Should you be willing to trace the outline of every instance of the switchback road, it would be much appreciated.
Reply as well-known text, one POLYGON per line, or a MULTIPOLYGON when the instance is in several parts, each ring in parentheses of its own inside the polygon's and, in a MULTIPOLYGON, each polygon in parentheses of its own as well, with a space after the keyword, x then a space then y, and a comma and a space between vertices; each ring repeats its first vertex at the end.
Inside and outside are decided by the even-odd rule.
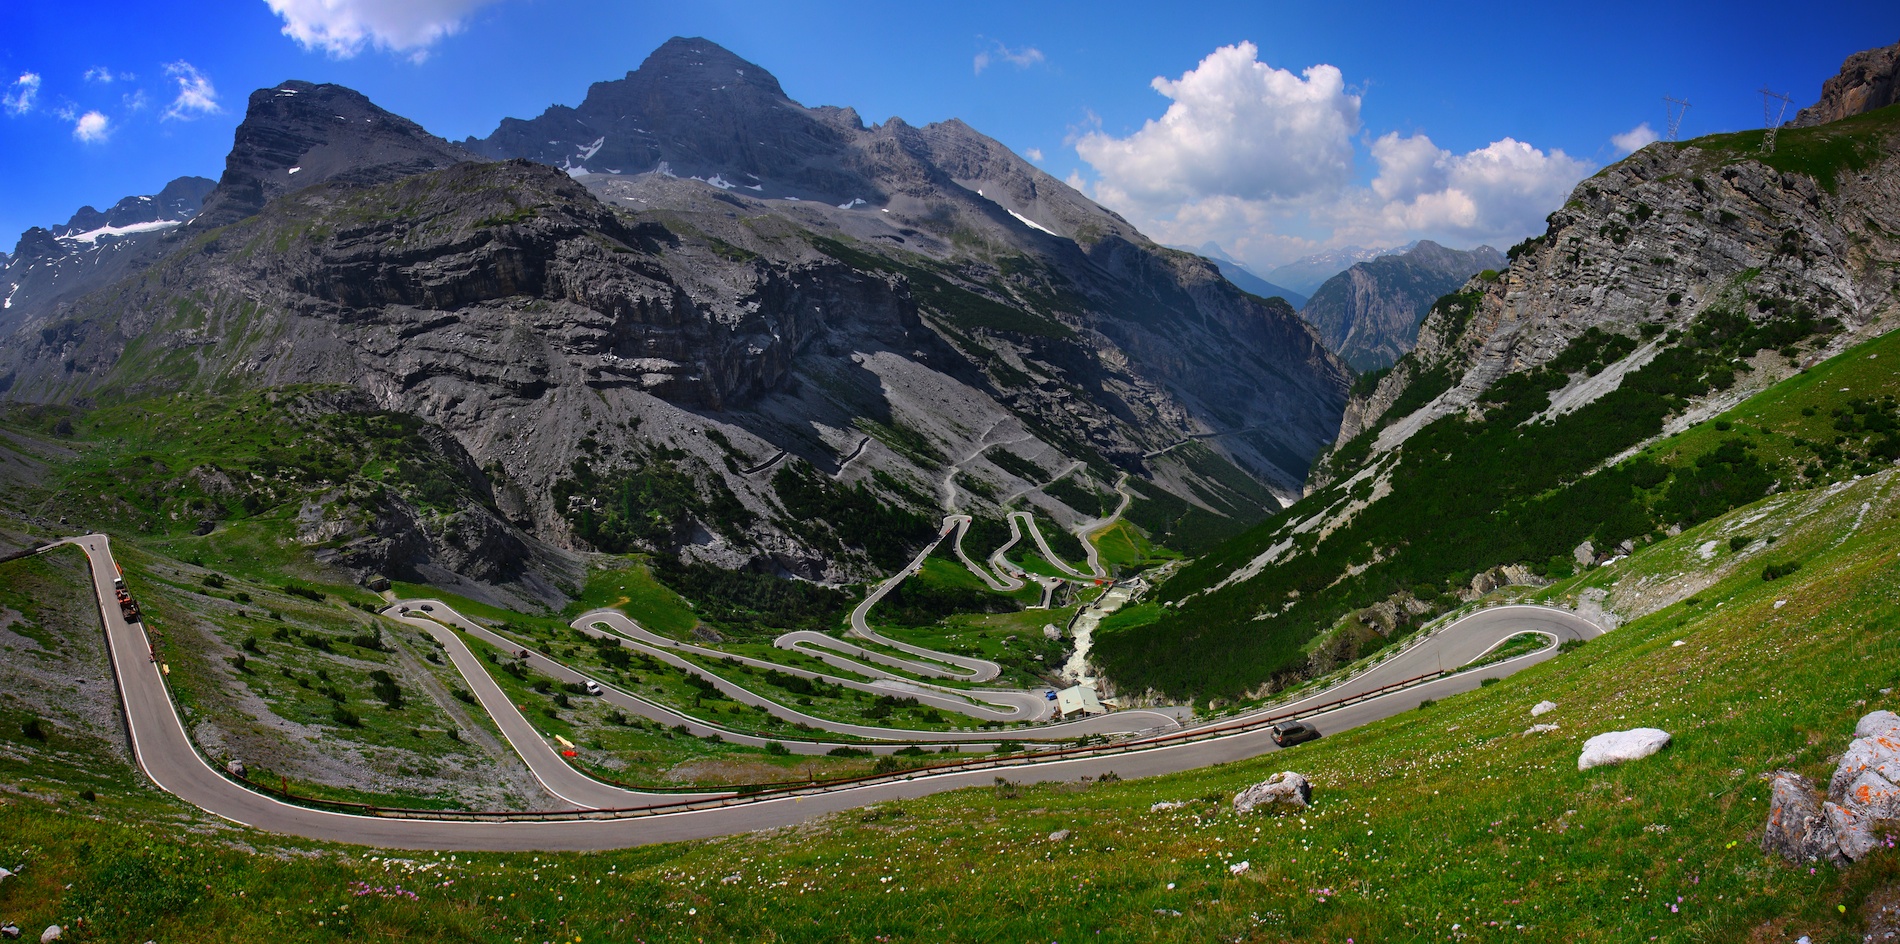
MULTIPOLYGON (((388 812, 383 815, 330 812, 286 803, 252 790, 212 768, 191 743, 142 626, 123 620, 110 590, 117 572, 106 536, 96 534, 68 540, 87 553, 137 764, 158 786, 219 817, 267 831, 380 848, 447 850, 596 850, 711 837, 788 825, 840 810, 988 783, 1000 775, 1019 782, 1070 781, 1111 771, 1125 778, 1154 776, 1248 758, 1275 749, 1265 727, 1225 733, 1209 727, 1206 739, 1181 743, 1139 739, 1053 760, 1033 759, 938 773, 897 774, 887 779, 781 794, 703 800, 687 809, 624 810, 565 819, 440 819, 441 814, 388 812)), ((1586 639, 1599 634, 1597 627, 1566 611, 1525 605, 1482 610, 1451 624, 1357 678, 1305 700, 1315 706, 1350 693, 1375 691, 1385 676, 1401 677, 1431 660, 1477 657, 1518 632, 1541 631, 1559 639, 1586 639)), ((1440 699, 1557 655, 1555 647, 1309 715, 1305 719, 1329 734, 1403 713, 1427 698, 1440 699)), ((1299 704, 1272 709, 1283 714, 1299 704)))

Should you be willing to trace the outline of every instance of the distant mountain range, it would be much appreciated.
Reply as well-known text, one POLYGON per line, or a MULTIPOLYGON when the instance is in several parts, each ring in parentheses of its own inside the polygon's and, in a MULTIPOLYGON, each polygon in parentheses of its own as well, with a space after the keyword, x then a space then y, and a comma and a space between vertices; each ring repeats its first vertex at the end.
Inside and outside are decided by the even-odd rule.
POLYGON ((1358 262, 1326 281, 1301 310, 1302 317, 1315 327, 1328 347, 1360 372, 1384 369, 1414 347, 1419 326, 1437 299, 1452 292, 1481 271, 1501 268, 1507 263, 1503 253, 1486 245, 1467 251, 1451 250, 1431 241, 1419 241, 1406 250, 1358 262))
POLYGON ((1401 246, 1382 248, 1343 247, 1316 253, 1276 267, 1266 272, 1266 278, 1273 283, 1287 286, 1293 290, 1311 296, 1328 279, 1357 263, 1408 250, 1414 246, 1415 242, 1401 246))
POLYGON ((1196 248, 1177 246, 1171 247, 1198 254, 1213 262, 1227 279, 1242 290, 1263 298, 1281 298, 1296 310, 1306 305, 1307 295, 1289 289, 1262 278, 1243 263, 1227 254, 1218 243, 1209 241, 1196 248))
MULTIPOLYGON (((334 384, 356 393, 299 403, 413 416, 464 479, 457 499, 359 483, 308 495, 297 537, 339 567, 391 576, 455 575, 546 599, 560 595, 542 563, 574 549, 635 550, 823 580, 851 579, 895 565, 951 509, 999 518, 1004 507, 1034 510, 1065 526, 1103 514, 1125 472, 1159 534, 1190 521, 1232 534, 1299 494, 1309 464, 1337 430, 1351 374, 1286 302, 1237 289, 1212 262, 1155 245, 1126 222, 963 123, 865 125, 851 109, 801 106, 763 69, 703 39, 671 39, 625 78, 594 85, 581 105, 503 121, 489 137, 452 144, 342 86, 290 82, 254 93, 217 186, 190 179, 118 216, 81 214, 62 231, 31 230, 0 272, 11 302, 0 314, 0 400, 68 404, 220 391, 334 384), (100 245, 113 245, 111 266, 93 262, 100 245)), ((281 484, 254 500, 276 505, 307 484, 281 484)), ((269 471, 233 470, 237 482, 273 481, 269 471)))

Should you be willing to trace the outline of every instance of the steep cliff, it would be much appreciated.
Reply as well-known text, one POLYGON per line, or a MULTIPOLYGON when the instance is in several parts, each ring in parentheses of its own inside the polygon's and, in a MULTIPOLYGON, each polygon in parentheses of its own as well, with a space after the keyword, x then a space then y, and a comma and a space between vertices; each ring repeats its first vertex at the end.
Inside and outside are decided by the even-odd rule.
POLYGON ((1900 100, 1900 43, 1891 46, 1860 52, 1847 59, 1838 75, 1825 81, 1818 101, 1800 111, 1791 123, 1791 127, 1810 127, 1858 115, 1891 105, 1900 100))

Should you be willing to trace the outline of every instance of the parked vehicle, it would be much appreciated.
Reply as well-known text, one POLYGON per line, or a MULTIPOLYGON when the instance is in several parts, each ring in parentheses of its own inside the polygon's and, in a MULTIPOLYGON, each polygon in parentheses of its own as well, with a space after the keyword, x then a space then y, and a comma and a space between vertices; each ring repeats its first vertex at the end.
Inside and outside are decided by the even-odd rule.
POLYGON ((1318 739, 1322 736, 1317 729, 1308 723, 1297 721, 1289 721, 1274 725, 1270 730, 1271 737, 1275 744, 1283 748, 1318 739))
POLYGON ((596 681, 588 680, 584 684, 584 688, 587 695, 594 696, 599 696, 603 694, 603 689, 596 681))

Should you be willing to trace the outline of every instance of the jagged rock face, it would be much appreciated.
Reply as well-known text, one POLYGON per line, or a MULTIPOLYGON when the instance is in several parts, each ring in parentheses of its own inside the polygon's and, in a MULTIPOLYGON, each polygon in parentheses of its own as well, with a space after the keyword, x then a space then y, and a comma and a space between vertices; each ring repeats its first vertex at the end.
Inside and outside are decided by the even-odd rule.
POLYGON ((1890 46, 1857 53, 1846 60, 1840 73, 1824 82, 1819 101, 1801 110, 1790 124, 1794 127, 1810 127, 1866 113, 1900 101, 1900 42, 1890 46))
POLYGON ((292 81, 252 93, 218 186, 207 199, 197 227, 223 225, 257 212, 274 197, 333 179, 358 184, 379 183, 477 158, 474 154, 429 134, 414 122, 381 109, 360 94, 343 86, 292 81))
MULTIPOLYGON (((1333 435, 1345 372, 1277 301, 1263 305, 1234 292, 1210 262, 1156 247, 1126 222, 957 120, 916 128, 896 118, 868 130, 849 109, 807 108, 788 99, 769 73, 702 39, 674 39, 622 80, 594 85, 579 108, 555 108, 531 121, 505 120, 495 134, 467 146, 492 157, 525 157, 579 171, 595 192, 629 210, 696 205, 732 214, 714 200, 649 180, 634 185, 626 175, 660 168, 680 178, 701 177, 724 203, 742 213, 787 217, 818 232, 835 230, 882 249, 956 266, 973 282, 1022 288, 1043 298, 1074 292, 1074 304, 1046 314, 1085 334, 1072 342, 966 329, 947 339, 967 360, 1005 362, 1012 376, 987 376, 1013 410, 1080 431, 1090 445, 1114 462, 1132 464, 1169 441, 1127 425, 1171 427, 1185 433, 1252 431, 1216 444, 1225 457, 1285 496, 1296 491, 1312 455, 1333 435), (1019 261, 1044 270, 1039 280, 1022 276, 1019 261)), ((1005 294, 1000 301, 1032 309, 1043 307, 1005 294)))
MULTIPOLYGON (((1514 250, 1515 259, 1494 283, 1474 279, 1462 288, 1477 301, 1432 314, 1421 327, 1417 347, 1372 390, 1348 403, 1338 441, 1341 445, 1388 419, 1374 450, 1388 450, 1437 416, 1466 410, 1501 376, 1542 366, 1591 326, 1630 337, 1646 328, 1663 344, 1712 304, 1735 301, 1743 291, 1791 299, 1847 327, 1830 352, 1891 323, 1898 313, 1891 269, 1900 256, 1900 122, 1864 124, 1782 132, 1778 163, 1822 170, 1823 177, 1775 167, 1733 136, 1652 145, 1578 186, 1565 206, 1550 216, 1547 234, 1514 250), (1405 418, 1384 416, 1413 382, 1435 371, 1448 372, 1451 388, 1405 418), (1825 143, 1800 136, 1851 134, 1861 166, 1795 158, 1790 151, 1825 143)), ((1784 362, 1759 364, 1748 389, 1758 388, 1798 368, 1784 362)), ((1342 470, 1326 469, 1308 488, 1330 480, 1342 470)))
POLYGON ((1488 245, 1467 251, 1452 250, 1430 241, 1422 241, 1410 250, 1355 264, 1323 283, 1302 310, 1300 315, 1317 329, 1326 346, 1358 371, 1380 370, 1390 365, 1414 346, 1419 324, 1439 297, 1451 292, 1480 271, 1503 267, 1505 256, 1488 245))
POLYGON ((703 39, 673 38, 622 79, 594 84, 579 107, 554 106, 533 120, 505 119, 487 139, 467 139, 468 149, 495 158, 523 157, 574 171, 633 174, 662 170, 681 176, 718 177, 729 188, 756 188, 772 183, 772 196, 824 196, 848 191, 863 199, 881 202, 883 195, 837 165, 848 131, 861 127, 855 114, 843 109, 809 110, 788 99, 772 74, 703 39))

